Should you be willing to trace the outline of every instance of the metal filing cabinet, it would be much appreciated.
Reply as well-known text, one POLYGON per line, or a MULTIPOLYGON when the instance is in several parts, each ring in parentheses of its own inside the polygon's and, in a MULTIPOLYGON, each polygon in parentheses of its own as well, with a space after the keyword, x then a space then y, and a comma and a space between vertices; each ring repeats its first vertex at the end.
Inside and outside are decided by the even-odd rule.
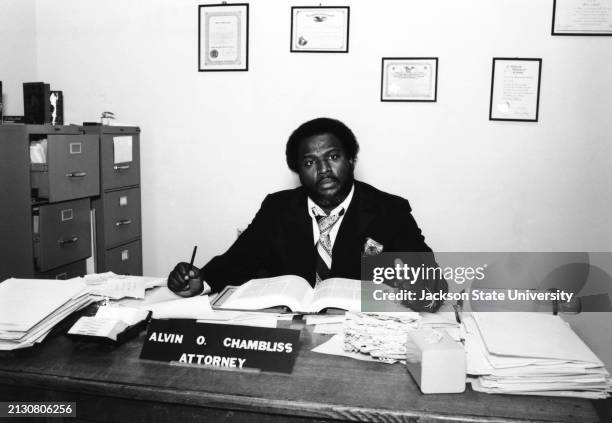
POLYGON ((67 278, 84 275, 86 271, 86 258, 91 256, 91 238, 90 199, 100 195, 99 138, 76 126, 26 125, 0 125, 0 281, 10 277, 27 278, 67 278), (44 141, 47 145, 43 163, 30 163, 30 144, 44 141))
POLYGON ((141 201, 140 184, 140 129, 136 127, 84 126, 84 131, 88 134, 94 134, 99 138, 100 148, 100 195, 92 203, 94 226, 95 269, 97 273, 109 271, 120 274, 142 275, 141 201))

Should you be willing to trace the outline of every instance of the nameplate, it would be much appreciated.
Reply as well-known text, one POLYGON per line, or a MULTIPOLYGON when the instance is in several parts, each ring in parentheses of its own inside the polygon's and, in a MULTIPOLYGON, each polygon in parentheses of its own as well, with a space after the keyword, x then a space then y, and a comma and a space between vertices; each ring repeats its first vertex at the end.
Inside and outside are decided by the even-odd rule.
POLYGON ((291 373, 297 354, 300 331, 292 329, 255 327, 219 324, 201 323, 194 320, 180 319, 161 320, 153 319, 150 323, 140 357, 142 359, 171 362, 193 366, 215 367, 236 370, 246 369, 291 373))

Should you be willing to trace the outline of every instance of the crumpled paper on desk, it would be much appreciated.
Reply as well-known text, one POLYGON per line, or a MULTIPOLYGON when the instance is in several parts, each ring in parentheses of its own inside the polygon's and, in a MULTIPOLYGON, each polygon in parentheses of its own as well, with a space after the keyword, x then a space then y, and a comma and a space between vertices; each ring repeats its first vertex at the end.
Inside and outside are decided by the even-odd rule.
POLYGON ((421 318, 418 313, 411 312, 403 313, 347 313, 344 325, 344 350, 350 352, 356 352, 367 354, 380 361, 388 363, 405 362, 407 358, 412 359, 415 351, 409 349, 407 332, 419 328, 421 318))

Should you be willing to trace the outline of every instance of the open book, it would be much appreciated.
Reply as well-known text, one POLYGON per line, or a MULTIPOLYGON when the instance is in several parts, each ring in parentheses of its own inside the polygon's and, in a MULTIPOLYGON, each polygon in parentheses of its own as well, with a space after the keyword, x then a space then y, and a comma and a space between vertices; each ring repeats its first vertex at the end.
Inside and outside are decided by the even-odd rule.
POLYGON ((318 312, 326 308, 337 308, 352 311, 361 311, 361 281, 342 278, 332 278, 322 281, 313 289, 305 279, 295 275, 286 275, 272 278, 254 279, 235 289, 231 296, 225 300, 219 308, 228 309, 253 310, 283 306, 287 307, 294 312, 318 312))

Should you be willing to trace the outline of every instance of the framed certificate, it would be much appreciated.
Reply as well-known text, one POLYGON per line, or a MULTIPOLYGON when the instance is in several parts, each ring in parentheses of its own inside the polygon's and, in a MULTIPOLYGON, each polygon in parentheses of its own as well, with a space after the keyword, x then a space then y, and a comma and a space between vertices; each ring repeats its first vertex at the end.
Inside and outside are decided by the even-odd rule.
POLYGON ((211 5, 198 5, 199 14, 198 29, 199 36, 198 41, 198 71, 248 71, 248 19, 248 4, 211 4, 211 5))
POLYGON ((538 117, 541 71, 542 58, 493 58, 489 120, 538 122, 538 117))
POLYGON ((608 36, 612 35, 612 0, 554 0, 553 7, 552 35, 585 35, 608 36))
POLYGON ((306 6, 304 7, 292 7, 290 51, 295 52, 347 53, 349 48, 349 34, 350 8, 347 6, 306 6))
POLYGON ((419 57, 417 58, 382 58, 381 85, 381 101, 418 102, 437 102, 437 87, 438 57, 427 58, 419 57))

